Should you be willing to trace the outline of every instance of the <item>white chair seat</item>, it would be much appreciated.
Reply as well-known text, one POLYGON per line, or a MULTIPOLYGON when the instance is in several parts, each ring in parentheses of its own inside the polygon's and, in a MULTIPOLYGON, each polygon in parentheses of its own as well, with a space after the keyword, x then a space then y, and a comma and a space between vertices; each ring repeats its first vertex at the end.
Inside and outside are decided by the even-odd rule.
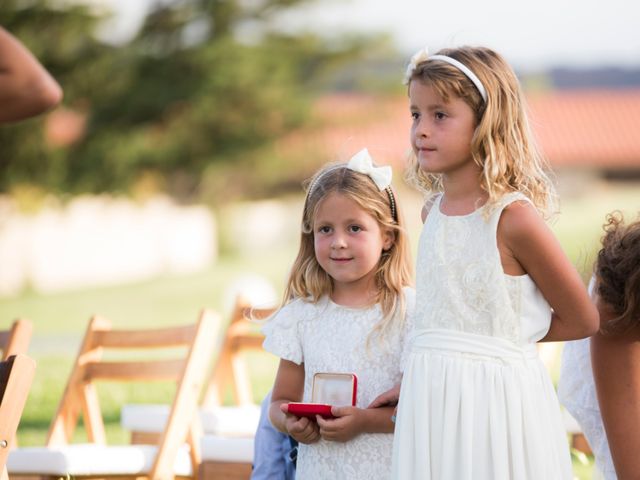
POLYGON ((202 462, 210 461, 231 462, 252 463, 254 452, 254 439, 241 437, 226 437, 209 434, 202 436, 201 445, 202 462))
MULTIPOLYGON (((221 406, 203 408, 200 412, 202 426, 205 433, 224 436, 254 437, 258 425, 260 416, 260 407, 255 405, 233 407, 221 406)), ((169 415, 169 409, 168 405, 146 404, 126 404, 121 411, 121 425, 125 430, 152 433, 158 433, 162 431, 169 415)))
MULTIPOLYGON (((149 445, 109 446, 90 444, 72 444, 55 447, 24 447, 13 450, 8 454, 7 469, 10 474, 31 474, 68 476, 81 475, 118 475, 143 474, 150 471, 155 458, 157 447, 149 445)), ((192 469, 187 446, 179 450, 174 467, 175 474, 182 476, 192 476, 192 469)))
POLYGON ((235 436, 254 437, 260 420, 260 407, 256 405, 236 406, 238 407, 226 406, 210 407, 205 409, 201 409, 200 414, 204 433, 225 436, 235 436))

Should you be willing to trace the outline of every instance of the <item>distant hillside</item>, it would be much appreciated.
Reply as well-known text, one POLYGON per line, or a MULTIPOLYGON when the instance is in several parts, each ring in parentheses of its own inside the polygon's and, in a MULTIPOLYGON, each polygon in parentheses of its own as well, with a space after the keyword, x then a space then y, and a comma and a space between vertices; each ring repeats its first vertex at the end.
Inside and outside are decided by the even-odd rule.
POLYGON ((605 88, 610 89, 636 88, 640 87, 640 68, 632 69, 612 68, 590 69, 578 69, 556 68, 548 71, 547 75, 552 87, 559 89, 605 88))
MULTIPOLYGON (((609 67, 603 68, 567 68, 559 67, 538 71, 528 71, 520 68, 516 72, 526 89, 543 90, 555 89, 562 90, 589 89, 603 89, 608 90, 615 89, 640 88, 640 65, 636 68, 609 67)), ((401 82, 406 66, 406 59, 390 54, 354 61, 334 70, 331 74, 322 79, 321 89, 326 93, 331 92, 359 92, 378 93, 405 92, 401 82)))

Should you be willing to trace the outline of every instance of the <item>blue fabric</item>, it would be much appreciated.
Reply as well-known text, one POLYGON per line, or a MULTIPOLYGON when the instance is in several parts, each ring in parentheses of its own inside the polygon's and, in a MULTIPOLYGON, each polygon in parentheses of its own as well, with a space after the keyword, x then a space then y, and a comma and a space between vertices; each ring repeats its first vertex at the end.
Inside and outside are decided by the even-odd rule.
POLYGON ((251 480, 295 480, 295 466, 290 455, 292 449, 292 445, 290 437, 274 428, 269 419, 268 412, 271 401, 271 393, 270 391, 261 404, 261 415, 255 438, 253 470, 251 476, 251 480))

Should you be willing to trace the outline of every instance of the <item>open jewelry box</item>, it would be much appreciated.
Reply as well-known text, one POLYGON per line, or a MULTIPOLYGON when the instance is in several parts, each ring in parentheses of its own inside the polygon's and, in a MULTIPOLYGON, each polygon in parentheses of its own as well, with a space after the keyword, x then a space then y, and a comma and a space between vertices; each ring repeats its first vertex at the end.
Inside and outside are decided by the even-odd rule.
POLYGON ((315 415, 320 415, 327 418, 333 418, 331 411, 331 406, 355 406, 357 393, 357 378, 355 374, 339 373, 316 373, 313 378, 311 402, 307 403, 299 402, 292 402, 288 404, 288 413, 300 416, 315 418, 315 415))

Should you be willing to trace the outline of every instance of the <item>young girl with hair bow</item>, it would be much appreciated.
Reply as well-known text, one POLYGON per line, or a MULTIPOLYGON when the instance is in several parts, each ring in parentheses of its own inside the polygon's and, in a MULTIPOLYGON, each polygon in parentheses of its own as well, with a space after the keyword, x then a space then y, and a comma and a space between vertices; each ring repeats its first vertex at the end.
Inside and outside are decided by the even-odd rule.
POLYGON ((518 480, 572 479, 570 456, 554 388, 536 350, 536 342, 574 339, 589 336, 597 329, 598 315, 579 276, 540 215, 551 207, 552 187, 530 134, 521 89, 513 71, 500 55, 487 48, 464 47, 444 50, 430 57, 425 49, 412 58, 406 75, 412 120, 411 142, 415 156, 412 172, 416 184, 428 194, 423 211, 423 229, 418 246, 415 326, 399 398, 393 455, 392 479, 518 480))
POLYGON ((296 477, 304 480, 323 479, 387 479, 390 474, 393 426, 391 408, 365 409, 375 396, 392 387, 401 377, 402 354, 410 326, 407 320, 414 305, 414 291, 409 287, 412 275, 404 222, 391 183, 391 167, 375 167, 364 149, 347 163, 326 166, 313 177, 308 188, 303 213, 300 246, 287 283, 284 304, 263 328, 266 338, 263 347, 281 358, 272 394, 270 417, 274 427, 300 441, 297 460, 296 477), (334 418, 299 417, 288 412, 290 402, 311 402, 312 382, 315 373, 348 373, 357 376, 357 398, 355 406, 334 406, 331 412, 334 418))

